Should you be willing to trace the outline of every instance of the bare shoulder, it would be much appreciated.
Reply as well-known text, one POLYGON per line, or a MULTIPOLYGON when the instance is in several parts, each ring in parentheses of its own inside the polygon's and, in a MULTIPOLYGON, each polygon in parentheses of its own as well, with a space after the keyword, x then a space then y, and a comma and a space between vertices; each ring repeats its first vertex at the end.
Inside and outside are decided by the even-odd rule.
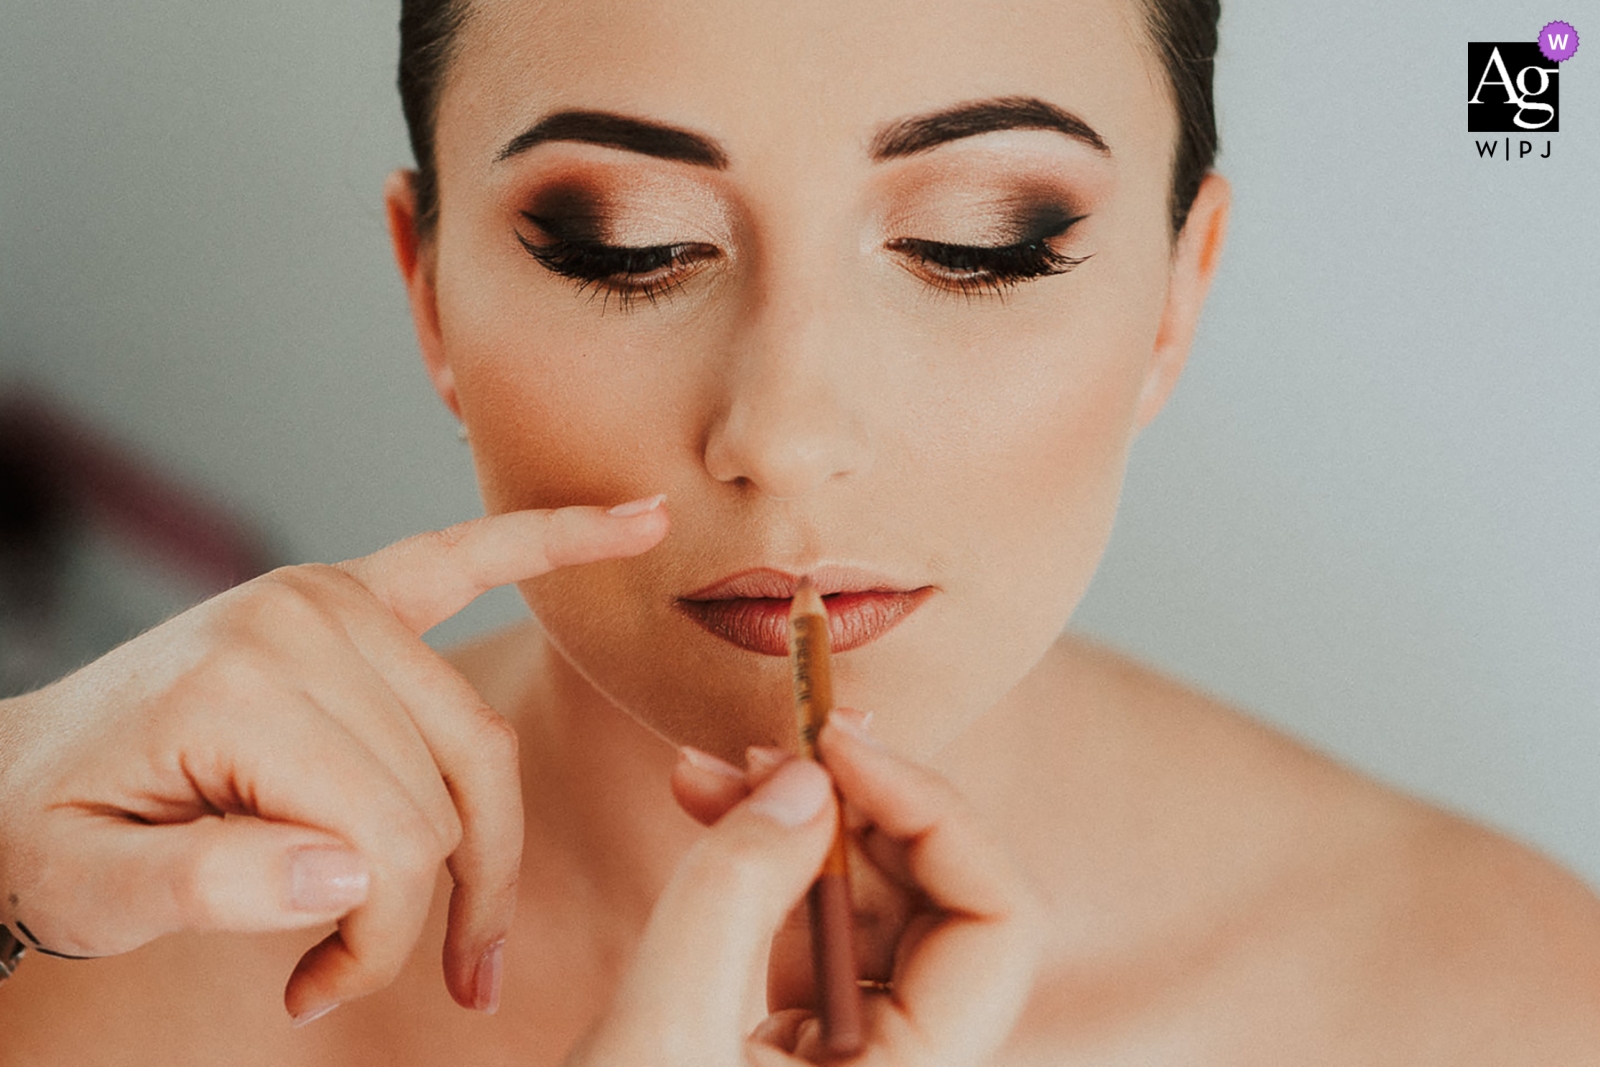
POLYGON ((1494 831, 1447 813, 1433 812, 1398 840, 1389 857, 1375 857, 1368 881, 1387 905, 1375 912, 1382 929, 1395 928, 1399 969, 1433 984, 1438 996, 1430 998, 1440 1024, 1469 1022, 1484 1053, 1485 1063, 1529 1062, 1529 1043, 1600 1059, 1600 899, 1574 875, 1531 848, 1494 831))
MULTIPOLYGON (((1057 811, 1094 811, 1093 824, 1054 837, 1068 847, 1037 850, 1025 858, 1051 891, 1060 914, 1062 965, 1036 1017, 1058 1019, 1093 988, 1109 1033, 1125 1036, 1129 1061, 1150 1062, 1144 1040, 1218 1049, 1217 1062, 1269 1062, 1543 1063, 1600 1062, 1600 900, 1580 880, 1531 848, 1381 784, 1224 704, 1112 651, 1067 637, 1055 648, 1041 697, 1058 702, 1057 737, 1044 746, 1060 772, 1034 781, 1057 811), (1093 925, 1073 918, 1085 907, 1099 908, 1093 925)), ((1105 1062, 1120 1062, 1113 1042, 1094 1046, 1105 1062)))

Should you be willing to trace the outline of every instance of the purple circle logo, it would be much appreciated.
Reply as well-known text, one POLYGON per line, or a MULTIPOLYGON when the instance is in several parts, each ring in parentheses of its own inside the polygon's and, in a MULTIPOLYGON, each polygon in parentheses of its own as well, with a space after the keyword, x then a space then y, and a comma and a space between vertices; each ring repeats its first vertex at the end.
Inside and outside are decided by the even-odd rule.
POLYGON ((1539 48, 1543 56, 1550 61, 1560 63, 1572 57, 1578 49, 1579 41, 1577 32, 1571 24, 1564 21, 1553 21, 1546 24, 1540 32, 1538 42, 1539 48))

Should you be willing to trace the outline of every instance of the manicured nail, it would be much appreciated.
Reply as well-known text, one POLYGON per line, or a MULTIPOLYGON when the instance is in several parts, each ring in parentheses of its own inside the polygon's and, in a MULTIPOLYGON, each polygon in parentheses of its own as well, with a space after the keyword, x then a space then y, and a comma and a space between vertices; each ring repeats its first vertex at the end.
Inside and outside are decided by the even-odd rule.
POLYGON ((810 760, 790 760, 754 792, 749 802, 752 809, 789 828, 801 826, 817 816, 833 793, 831 780, 818 764, 810 760))
POLYGON ((828 725, 835 727, 843 733, 868 747, 879 750, 885 750, 883 743, 867 729, 872 713, 863 714, 853 709, 840 708, 833 711, 828 718, 828 725))
POLYGON ((361 857, 349 849, 333 847, 304 847, 291 853, 289 901, 292 908, 298 911, 314 913, 342 912, 359 905, 366 900, 369 888, 369 874, 361 857))
POLYGON ((488 1014, 495 1014, 499 1008, 503 967, 503 941, 494 945, 484 954, 477 967, 475 974, 474 1006, 476 1010, 488 1014))
POLYGON ((681 746, 679 752, 683 760, 695 769, 740 782, 744 781, 744 773, 732 765, 711 754, 690 746, 681 746))
POLYGON ((830 719, 848 720, 865 728, 869 728, 876 712, 870 711, 864 712, 856 708, 841 706, 833 709, 830 713, 830 719))
POLYGON ((292 1019, 292 1025, 296 1028, 301 1028, 321 1018, 341 1006, 336 1003, 296 1015, 292 1019))
POLYGON ((749 746, 746 751, 746 764, 751 776, 755 778, 763 778, 793 757, 785 750, 764 746, 749 746))
POLYGON ((666 498, 666 494, 658 494, 650 497, 642 498, 617 505, 609 509, 607 514, 617 517, 631 517, 641 515, 654 510, 662 505, 666 498))

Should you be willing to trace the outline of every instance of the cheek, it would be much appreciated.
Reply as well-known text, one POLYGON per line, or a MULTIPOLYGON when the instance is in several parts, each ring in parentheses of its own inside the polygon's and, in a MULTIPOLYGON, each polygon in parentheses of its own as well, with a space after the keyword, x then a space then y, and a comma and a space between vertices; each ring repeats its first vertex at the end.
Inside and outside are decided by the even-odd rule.
POLYGON ((965 377, 928 419, 920 435, 926 484, 923 505, 937 498, 939 514, 950 518, 943 535, 950 573, 945 580, 964 613, 959 625, 984 652, 998 688, 1022 675, 1058 635, 1090 581, 1110 535, 1156 328, 1150 308, 1129 307, 1109 315, 1106 293, 1084 293, 1082 315, 1031 335, 1017 331, 1005 342, 977 338, 962 362, 989 370, 965 377))
MULTIPOLYGON (((1086 291, 1075 300, 1083 310, 1032 332, 1016 331, 1008 339, 974 338, 961 362, 976 370, 947 390, 938 415, 929 421, 947 428, 939 474, 948 492, 960 495, 975 537, 1006 552, 985 553, 993 567, 1093 568, 1116 508, 1128 448, 1135 433, 1135 414, 1155 334, 1155 316, 1147 310, 1114 303, 1103 293, 1086 291)), ((924 429, 922 448, 933 434, 924 429)))
POLYGON ((552 301, 546 292, 537 299, 494 277, 483 277, 480 285, 458 285, 473 295, 441 306, 445 340, 464 420, 470 428, 480 487, 488 511, 618 502, 669 489, 665 465, 689 440, 679 417, 687 399, 674 393, 686 384, 662 377, 668 356, 651 338, 597 328, 598 315, 577 294, 552 301))

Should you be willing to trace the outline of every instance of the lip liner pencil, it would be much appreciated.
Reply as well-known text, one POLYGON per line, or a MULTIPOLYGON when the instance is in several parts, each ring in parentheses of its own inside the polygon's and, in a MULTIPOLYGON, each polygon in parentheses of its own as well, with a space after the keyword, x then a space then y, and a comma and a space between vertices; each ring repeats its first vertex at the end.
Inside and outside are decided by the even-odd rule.
MULTIPOLYGON (((857 981, 853 942, 853 914, 849 885, 846 845, 841 818, 835 827, 833 840, 820 875, 807 895, 811 929, 813 970, 817 988, 816 1001, 823 1046, 831 1057, 846 1057, 859 1052, 864 1043, 861 996, 857 981)), ((816 760, 816 740, 833 706, 827 612, 820 596, 808 577, 802 578, 794 595, 789 619, 790 644, 801 755, 816 760)))

